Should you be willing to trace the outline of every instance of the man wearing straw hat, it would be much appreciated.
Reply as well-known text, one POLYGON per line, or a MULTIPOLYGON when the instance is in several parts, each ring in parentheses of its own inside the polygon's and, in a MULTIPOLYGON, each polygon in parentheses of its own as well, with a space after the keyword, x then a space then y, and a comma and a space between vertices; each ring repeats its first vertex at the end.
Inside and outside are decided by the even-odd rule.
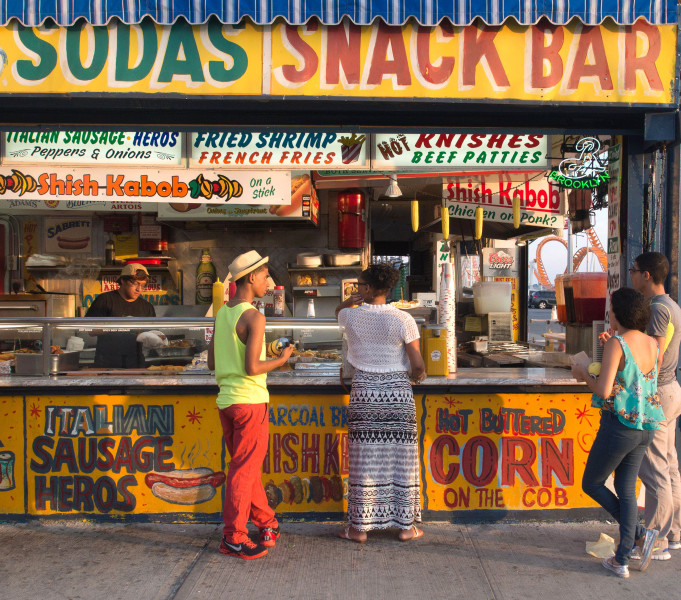
POLYGON ((229 266, 228 280, 236 282, 236 292, 233 298, 219 309, 215 319, 214 335, 209 346, 208 366, 214 370, 220 390, 216 401, 219 411, 225 443, 230 455, 230 462, 226 481, 223 511, 223 536, 219 552, 245 559, 254 559, 265 555, 281 533, 274 512, 269 506, 261 479, 261 468, 268 446, 268 406, 269 398, 265 374, 285 364, 292 351, 292 347, 287 347, 277 359, 267 361, 265 351, 265 318, 252 304, 254 298, 265 296, 268 284, 268 257, 262 257, 254 249, 237 257, 229 266), (248 537, 247 524, 249 517, 259 530, 259 543, 255 544, 248 537))

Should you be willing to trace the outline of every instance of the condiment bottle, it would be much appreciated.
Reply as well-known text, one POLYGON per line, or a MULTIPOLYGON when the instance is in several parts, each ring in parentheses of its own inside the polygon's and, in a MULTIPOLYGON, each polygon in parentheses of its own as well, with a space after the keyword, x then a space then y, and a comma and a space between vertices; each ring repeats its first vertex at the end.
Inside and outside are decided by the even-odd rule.
POLYGON ((280 355, 283 349, 291 345, 291 341, 286 337, 282 337, 269 343, 267 349, 272 356, 276 357, 280 355))
POLYGON ((284 305, 285 301, 284 294, 284 286, 275 286, 274 293, 273 301, 274 307, 274 317, 284 317, 284 305))
POLYGON ((315 308, 314 299, 310 298, 308 302, 307 313, 307 318, 315 318, 315 308))
POLYGON ((107 266, 111 266, 115 264, 115 245, 113 239, 110 237, 105 244, 105 263, 107 266))
POLYGON ((196 277, 196 297, 195 302, 197 305, 204 304, 210 304, 212 301, 212 287, 217 277, 215 268, 212 262, 210 254, 208 249, 204 249, 202 252, 201 260, 197 268, 196 277))
POLYGON ((448 358, 447 349, 446 330, 439 328, 433 328, 432 335, 425 340, 426 356, 425 355, 426 371, 430 376, 445 376, 449 374, 448 365, 448 358))
POLYGON ((224 302, 224 293, 225 295, 224 284, 218 279, 213 283, 212 290, 212 298, 213 316, 216 317, 219 309, 223 306, 224 302))

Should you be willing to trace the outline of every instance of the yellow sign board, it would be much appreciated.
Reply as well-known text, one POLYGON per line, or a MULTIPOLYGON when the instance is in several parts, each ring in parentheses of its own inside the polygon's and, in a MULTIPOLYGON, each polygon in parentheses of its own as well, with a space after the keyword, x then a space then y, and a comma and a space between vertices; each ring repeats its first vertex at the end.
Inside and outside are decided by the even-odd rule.
POLYGON ((523 26, 509 22, 499 28, 480 24, 458 27, 444 22, 435 28, 411 24, 399 27, 378 22, 363 27, 346 21, 338 25, 320 26, 315 20, 298 27, 279 22, 270 28, 252 25, 224 26, 213 20, 194 27, 181 20, 165 27, 146 20, 137 26, 113 22, 106 27, 81 23, 68 27, 26 27, 15 22, 0 29, 0 45, 7 57, 0 76, 3 94, 180 94, 184 96, 230 96, 405 98, 546 102, 672 104, 676 59, 676 25, 650 25, 641 19, 632 25, 620 26, 609 21, 597 26, 586 26, 575 20, 564 26, 545 24, 523 26))
POLYGON ((225 479, 221 428, 213 397, 190 396, 168 397, 95 395, 91 396, 43 396, 26 398, 26 452, 16 456, 26 456, 26 464, 18 464, 22 474, 26 470, 27 514, 83 513, 115 515, 149 513, 183 513, 190 520, 193 513, 221 513, 222 489, 225 479))
MULTIPOLYGON (((220 515, 229 456, 224 447, 214 395, 140 396, 88 395, 7 397, 0 400, 0 514, 91 514, 114 515, 147 514, 189 520, 220 515)), ((503 510, 508 511, 591 508, 597 505, 581 491, 582 473, 600 421, 598 411, 590 407, 590 394, 558 393, 545 394, 417 394, 416 403, 419 431, 422 508, 433 511, 503 510)), ((348 444, 348 395, 271 395, 269 410, 269 449, 262 467, 262 478, 269 503, 279 513, 342 513, 347 510, 348 444)))
POLYGON ((420 431, 423 449, 422 498, 424 508, 437 511, 484 510, 514 510, 561 509, 595 507, 596 503, 581 490, 581 481, 587 457, 598 427, 599 411, 590 407, 590 394, 550 394, 425 395, 421 407, 424 427, 420 431))

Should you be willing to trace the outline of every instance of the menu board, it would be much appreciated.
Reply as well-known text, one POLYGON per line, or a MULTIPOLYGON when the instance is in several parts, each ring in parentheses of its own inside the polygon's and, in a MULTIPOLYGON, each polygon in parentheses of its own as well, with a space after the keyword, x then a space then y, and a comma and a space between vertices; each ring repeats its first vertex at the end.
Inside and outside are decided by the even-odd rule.
POLYGON ((182 163, 182 149, 184 136, 178 132, 148 132, 143 131, 131 132, 109 131, 104 132, 92 131, 53 131, 31 132, 16 131, 4 134, 4 144, 2 159, 4 164, 100 164, 176 166, 182 163))

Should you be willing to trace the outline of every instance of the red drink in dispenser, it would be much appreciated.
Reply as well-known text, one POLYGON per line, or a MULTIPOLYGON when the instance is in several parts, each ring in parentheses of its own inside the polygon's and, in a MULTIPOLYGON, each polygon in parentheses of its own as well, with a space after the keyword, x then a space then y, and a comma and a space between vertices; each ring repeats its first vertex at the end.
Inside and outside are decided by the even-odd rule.
POLYGON ((596 320, 603 320, 605 315, 605 304, 607 289, 607 273, 574 273, 572 281, 576 320, 580 323, 590 323, 596 320))

